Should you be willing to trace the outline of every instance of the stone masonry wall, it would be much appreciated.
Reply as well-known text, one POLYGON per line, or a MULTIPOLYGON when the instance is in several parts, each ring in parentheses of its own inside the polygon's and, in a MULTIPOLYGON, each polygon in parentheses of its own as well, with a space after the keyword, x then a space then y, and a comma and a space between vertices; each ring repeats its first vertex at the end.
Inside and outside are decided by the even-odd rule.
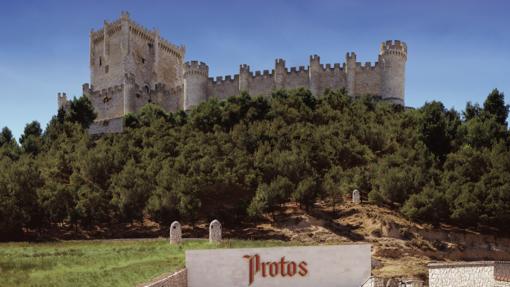
POLYGON ((109 88, 95 91, 92 91, 84 87, 84 94, 87 95, 92 104, 97 115, 96 121, 100 121, 113 118, 122 117, 124 114, 124 99, 123 97, 124 85, 120 84, 122 85, 113 86, 109 88))
POLYGON ((91 134, 95 134, 114 133, 118 133, 123 131, 123 124, 124 126, 123 118, 115 118, 113 119, 101 121, 97 121, 93 122, 87 131, 91 134))
POLYGON ((239 75, 234 75, 234 77, 228 76, 224 78, 223 77, 211 78, 208 79, 208 86, 207 88, 208 98, 211 99, 213 98, 223 100, 229 97, 234 96, 239 94, 239 75))
POLYGON ((321 64, 319 55, 310 56, 309 66, 304 66, 287 68, 283 59, 276 59, 274 69, 251 72, 248 65, 241 65, 239 74, 223 77, 209 78, 207 65, 203 63, 194 68, 193 61, 184 63, 185 51, 184 46, 177 46, 161 38, 158 30, 149 30, 131 20, 127 12, 123 12, 119 20, 109 23, 105 21, 103 28, 90 32, 90 59, 91 85, 84 84, 84 94, 90 98, 98 116, 96 121, 102 122, 116 118, 121 118, 128 113, 135 112, 148 103, 158 104, 168 111, 186 110, 207 100, 215 98, 220 100, 239 95, 242 90, 253 96, 269 96, 276 89, 291 89, 302 88, 309 89, 315 97, 322 95, 326 89, 337 90, 345 88, 350 96, 369 95, 378 96, 398 104, 404 105, 405 64, 407 59, 407 46, 403 41, 387 41, 381 44, 378 62, 362 64, 356 61, 356 53, 347 53, 344 64, 321 64))
POLYGON ((494 269, 494 276, 496 280, 501 282, 500 284, 507 284, 505 285, 500 285, 503 286, 510 286, 510 275, 510 262, 495 262, 494 269), (503 282, 505 282, 507 283, 503 283, 503 282))
POLYGON ((90 59, 91 81, 92 84, 96 90, 106 89, 121 84, 124 76, 124 68, 123 61, 124 59, 121 46, 122 42, 122 36, 120 32, 121 26, 120 20, 116 21, 116 22, 109 24, 105 21, 105 27, 96 32, 92 32, 90 36, 90 59))
POLYGON ((451 264, 447 264, 429 265, 429 287, 443 287, 447 286, 466 287, 491 287, 495 286, 494 273, 494 265, 489 262, 473 262, 475 263, 451 264))
MULTIPOLYGON (((377 64, 367 63, 364 65, 357 63, 355 74, 355 95, 370 95, 379 96, 381 92, 381 75, 382 71, 377 64)), ((315 80, 319 95, 323 93, 326 89, 337 90, 347 88, 347 74, 343 66, 339 64, 321 65, 318 72, 318 76, 315 80)), ((252 96, 270 96, 273 91, 279 88, 276 82, 274 69, 269 70, 250 72, 248 79, 248 88, 246 91, 252 96)), ((239 95, 240 91, 239 84, 239 73, 232 76, 209 78, 206 98, 211 98, 224 99, 234 96, 239 95)), ((281 87, 287 89, 293 89, 300 88, 311 89, 311 81, 309 67, 301 66, 299 67, 285 68, 284 78, 281 87)))

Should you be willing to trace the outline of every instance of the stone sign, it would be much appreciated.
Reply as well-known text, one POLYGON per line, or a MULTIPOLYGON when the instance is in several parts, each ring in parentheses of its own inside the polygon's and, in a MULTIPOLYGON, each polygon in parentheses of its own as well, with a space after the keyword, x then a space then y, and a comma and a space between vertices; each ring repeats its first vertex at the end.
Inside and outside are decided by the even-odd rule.
POLYGON ((188 274, 188 287, 238 287, 242 286, 253 287, 318 287, 360 287, 371 277, 371 244, 349 244, 347 245, 299 247, 224 249, 206 250, 186 250, 186 266, 188 274))

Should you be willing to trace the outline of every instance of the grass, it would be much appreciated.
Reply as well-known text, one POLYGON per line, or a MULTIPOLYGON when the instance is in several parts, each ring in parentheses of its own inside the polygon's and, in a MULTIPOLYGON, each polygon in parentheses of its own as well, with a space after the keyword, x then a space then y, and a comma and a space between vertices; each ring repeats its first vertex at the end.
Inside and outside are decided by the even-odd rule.
POLYGON ((117 240, 95 241, 69 241, 46 243, 0 243, 0 286, 36 286, 40 287, 49 286, 97 286, 133 286, 150 280, 164 273, 170 273, 184 267, 184 250, 189 249, 263 247, 288 245, 288 243, 277 241, 226 241, 218 245, 210 244, 206 241, 185 241, 181 246, 171 245, 164 238, 155 240, 117 240))

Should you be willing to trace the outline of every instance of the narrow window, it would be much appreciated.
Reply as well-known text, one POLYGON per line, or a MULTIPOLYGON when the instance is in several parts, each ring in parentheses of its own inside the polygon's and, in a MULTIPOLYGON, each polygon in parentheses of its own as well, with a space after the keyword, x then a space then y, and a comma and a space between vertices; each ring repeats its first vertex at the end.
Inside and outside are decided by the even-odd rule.
POLYGON ((100 55, 99 60, 99 66, 102 66, 102 58, 100 55))
POLYGON ((107 64, 105 67, 105 73, 108 73, 109 71, 109 67, 107 64))

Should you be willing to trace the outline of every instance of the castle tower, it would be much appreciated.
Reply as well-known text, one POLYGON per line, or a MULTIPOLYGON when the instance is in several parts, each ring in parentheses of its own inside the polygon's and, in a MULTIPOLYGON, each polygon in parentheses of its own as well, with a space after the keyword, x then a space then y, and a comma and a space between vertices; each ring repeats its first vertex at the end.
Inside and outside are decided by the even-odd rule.
POLYGON ((319 96, 320 92, 320 82, 321 72, 322 68, 320 62, 320 57, 317 55, 312 55, 311 57, 310 55, 309 76, 309 84, 310 90, 313 96, 319 96))
POLYGON ((207 100, 208 69, 208 67, 205 63, 196 61, 192 61, 190 62, 186 62, 184 66, 184 110, 188 110, 192 107, 198 105, 203 102, 207 100))
POLYGON ((182 94, 171 94, 167 92, 172 89, 180 89, 183 85, 183 61, 185 54, 185 46, 177 46, 160 37, 158 30, 148 30, 132 20, 127 12, 122 12, 119 19, 111 22, 104 21, 104 25, 100 30, 90 32, 90 59, 91 83, 88 95, 98 115, 96 121, 110 120, 116 118, 122 118, 126 113, 135 112, 144 105, 150 102, 166 107, 170 110, 175 110, 182 107, 177 107, 177 98, 181 98, 182 94), (154 94, 156 87, 165 87, 166 91, 162 91, 160 96, 154 94), (104 97, 104 91, 108 91, 108 98, 104 97))
POLYGON ((380 93, 383 99, 391 101, 396 104, 404 105, 404 98, 405 92, 404 88, 405 80, 405 66, 407 58, 407 44, 398 40, 393 41, 387 41, 382 43, 380 51, 379 59, 381 66, 381 91, 380 93))
POLYGON ((276 59, 275 62, 275 67, 274 78, 275 88, 278 89, 282 89, 285 87, 286 79, 286 75, 287 73, 285 65, 285 60, 281 59, 276 59))
POLYGON ((345 59, 346 67, 346 71, 347 85, 346 89, 349 96, 354 97, 356 94, 355 90, 356 72, 356 54, 353 52, 346 54, 346 61, 345 59))
POLYGON ((58 93, 57 98, 58 105, 58 109, 64 109, 64 110, 68 108, 69 104, 69 102, 67 98, 66 93, 58 93))
POLYGON ((251 75, 250 70, 250 66, 245 64, 241 64, 243 65, 240 65, 239 80, 239 90, 240 92, 249 90, 249 82, 251 75))

